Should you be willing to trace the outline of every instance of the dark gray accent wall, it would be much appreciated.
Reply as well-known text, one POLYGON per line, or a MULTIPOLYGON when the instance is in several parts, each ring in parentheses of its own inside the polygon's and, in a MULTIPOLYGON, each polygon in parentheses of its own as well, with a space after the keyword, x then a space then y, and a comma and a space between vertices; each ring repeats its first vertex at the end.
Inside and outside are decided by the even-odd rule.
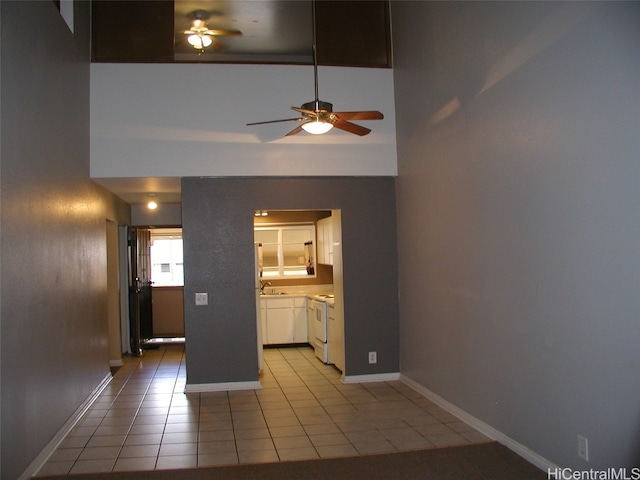
POLYGON ((402 373, 553 463, 575 469, 640 466, 640 220, 640 3, 630 2, 391 2, 392 9, 399 176, 397 180, 401 354, 402 373), (589 462, 578 458, 578 433, 589 439, 589 462))
POLYGON ((52 1, 0 1, 1 35, 1 219, 1 307, 0 311, 1 367, 1 479, 13 480, 19 477, 76 410, 109 374, 107 310, 106 218, 121 224, 129 220, 129 207, 89 180, 89 2, 75 2, 75 34, 71 33, 52 1))
POLYGON ((346 375, 359 375, 394 372, 399 371, 395 185, 395 179, 387 177, 365 178, 184 178, 182 182, 184 259, 185 263, 185 316, 187 368, 187 384, 201 384, 254 381, 258 379, 254 278, 253 212, 257 209, 275 210, 292 209, 341 209, 342 217, 346 361, 346 375), (195 306, 194 294, 198 292, 206 292, 209 296, 209 306, 195 306), (368 351, 378 351, 378 364, 368 365, 368 351))

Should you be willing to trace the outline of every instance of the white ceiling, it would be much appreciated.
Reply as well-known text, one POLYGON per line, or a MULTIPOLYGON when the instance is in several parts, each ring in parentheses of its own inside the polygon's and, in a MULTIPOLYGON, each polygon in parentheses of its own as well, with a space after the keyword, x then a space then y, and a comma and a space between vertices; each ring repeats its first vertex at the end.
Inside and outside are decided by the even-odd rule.
POLYGON ((165 204, 176 204, 181 203, 181 179, 178 177, 141 177, 137 178, 94 178, 93 180, 115 194, 126 202, 132 205, 142 204, 146 204, 150 199, 149 193, 155 195, 155 199, 158 203, 165 204))

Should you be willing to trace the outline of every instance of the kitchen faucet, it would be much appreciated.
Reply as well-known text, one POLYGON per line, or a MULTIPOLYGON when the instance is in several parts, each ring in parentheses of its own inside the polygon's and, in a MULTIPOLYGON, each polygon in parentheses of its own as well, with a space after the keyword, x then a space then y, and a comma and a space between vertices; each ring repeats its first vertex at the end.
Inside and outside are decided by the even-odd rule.
POLYGON ((272 284, 272 283, 268 281, 264 282, 261 281, 260 284, 260 294, 262 295, 264 294, 264 290, 265 286, 271 286, 272 284))

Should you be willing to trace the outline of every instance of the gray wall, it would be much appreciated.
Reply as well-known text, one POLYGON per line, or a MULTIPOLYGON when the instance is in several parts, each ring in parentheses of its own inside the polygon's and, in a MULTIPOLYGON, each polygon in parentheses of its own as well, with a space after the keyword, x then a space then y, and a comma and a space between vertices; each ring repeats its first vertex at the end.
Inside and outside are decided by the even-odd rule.
POLYGON ((394 179, 389 177, 363 178, 186 178, 182 180, 185 277, 185 323, 188 384, 200 384, 251 381, 257 380, 256 318, 254 294, 253 212, 257 209, 342 209, 346 367, 346 375, 360 375, 399 371, 395 193, 394 179), (194 306, 195 292, 208 292, 209 306, 194 306), (378 363, 370 366, 367 360, 367 351, 378 351, 378 363))
POLYGON ((76 34, 71 33, 51 1, 19 2, 0 2, 2 38, 1 43, 1 225, 2 245, 0 326, 1 330, 1 479, 16 479, 29 465, 78 407, 109 373, 106 280, 106 218, 122 224, 129 218, 129 208, 89 180, 89 6, 87 2, 75 2, 76 34))
POLYGON ((397 183, 402 373, 561 467, 582 468, 627 467, 640 465, 640 257, 640 134, 640 7, 639 3, 543 2, 391 2, 393 21, 399 175, 397 183), (577 433, 589 438, 590 463, 577 457, 577 433))

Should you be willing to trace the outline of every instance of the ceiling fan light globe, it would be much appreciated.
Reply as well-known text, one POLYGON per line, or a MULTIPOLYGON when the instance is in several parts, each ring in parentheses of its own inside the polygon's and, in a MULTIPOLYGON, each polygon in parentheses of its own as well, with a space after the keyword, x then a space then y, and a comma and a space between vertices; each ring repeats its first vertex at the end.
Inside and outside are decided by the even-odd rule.
POLYGON ((319 120, 315 120, 302 124, 301 127, 308 133, 317 135, 326 133, 333 128, 332 124, 327 122, 323 122, 319 120))
POLYGON ((187 39, 188 43, 192 45, 195 49, 202 49, 207 47, 212 44, 212 40, 209 36, 196 34, 192 34, 187 39))

